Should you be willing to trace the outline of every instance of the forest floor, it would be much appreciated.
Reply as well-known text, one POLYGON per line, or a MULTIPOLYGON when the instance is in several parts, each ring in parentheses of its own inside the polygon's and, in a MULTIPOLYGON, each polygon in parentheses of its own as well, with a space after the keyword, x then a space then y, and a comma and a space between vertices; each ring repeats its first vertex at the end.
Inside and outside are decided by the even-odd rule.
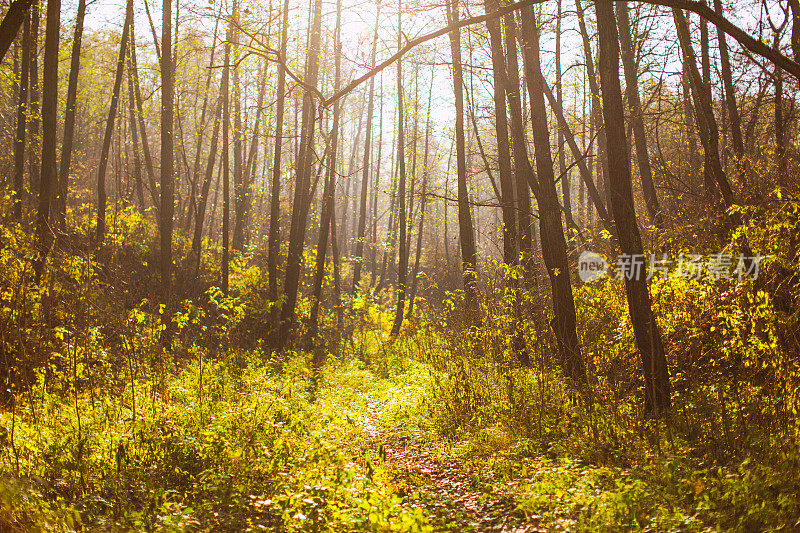
POLYGON ((537 516, 528 518, 517 509, 516 499, 509 491, 499 490, 491 485, 494 474, 488 465, 471 465, 462 461, 450 452, 450 447, 435 437, 418 432, 408 432, 402 425, 393 428, 380 426, 380 407, 370 405, 370 413, 362 425, 367 444, 391 465, 392 476, 399 487, 398 492, 401 497, 416 493, 419 498, 418 502, 426 511, 436 530, 515 533, 522 533, 547 530, 536 526, 537 516))
POLYGON ((276 369, 257 354, 232 354, 226 359, 189 361, 166 375, 142 369, 136 381, 117 390, 65 395, 56 390, 34 390, 40 406, 24 405, 15 413, 0 413, 0 531, 385 531, 434 532, 645 531, 778 530, 797 531, 800 525, 794 482, 784 468, 747 460, 724 467, 693 457, 689 449, 676 448, 657 455, 639 447, 641 458, 620 450, 613 460, 592 460, 567 448, 559 435, 546 447, 511 430, 490 414, 481 416, 471 429, 457 428, 439 393, 441 375, 426 364, 406 357, 349 356, 342 361, 332 356, 315 377, 309 356, 294 356, 276 369))

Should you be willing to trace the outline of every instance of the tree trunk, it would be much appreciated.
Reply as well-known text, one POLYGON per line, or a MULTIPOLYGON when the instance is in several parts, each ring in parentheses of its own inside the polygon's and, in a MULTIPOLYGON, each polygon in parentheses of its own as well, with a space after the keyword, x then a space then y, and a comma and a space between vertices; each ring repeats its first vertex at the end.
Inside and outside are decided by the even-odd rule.
MULTIPOLYGON (((334 212, 336 171, 338 148, 338 137, 341 108, 341 103, 338 99, 334 104, 333 115, 333 123, 330 136, 330 149, 323 194, 320 225, 320 229, 316 260, 311 311, 305 344, 310 347, 317 337, 319 308, 325 271, 325 265, 328 245, 332 232, 332 221, 334 212)), ((337 0, 334 50, 335 58, 335 71, 334 92, 338 90, 340 85, 341 71, 341 12, 342 0, 337 0)))
POLYGON ((164 303, 169 303, 171 298, 172 242, 174 207, 174 167, 173 136, 174 96, 175 73, 173 63, 172 34, 172 7, 171 0, 163 0, 162 39, 161 80, 162 78, 161 127, 161 208, 159 213, 160 223, 160 267, 162 287, 162 298, 164 303))
POLYGON ((626 94, 631 115, 631 121, 635 142, 639 173, 644 197, 651 222, 657 227, 663 227, 663 216, 660 209, 650 163, 643 117, 644 117, 638 90, 638 76, 629 19, 627 1, 623 0, 616 3, 616 12, 619 23, 619 39, 626 86, 626 94))
POLYGON ((143 108, 143 102, 138 75, 138 66, 136 58, 135 31, 130 33, 130 57, 134 86, 136 105, 136 112, 139 129, 146 172, 147 172, 149 189, 151 198, 156 211, 160 210, 159 193, 158 185, 155 180, 155 173, 148 141, 143 108))
POLYGON ((691 91, 697 113, 698 124, 701 132, 701 139, 706 155, 706 159, 711 175, 716 182, 722 195, 726 208, 734 205, 734 194, 722 167, 719 155, 719 135, 717 123, 714 117, 709 91, 704 88, 702 79, 698 71, 691 43, 687 22, 682 11, 673 8, 673 15, 677 29, 685 66, 690 79, 691 91))
MULTIPOLYGON (((374 76, 370 81, 366 120, 366 124, 362 176, 358 225, 354 264, 352 292, 354 295, 358 291, 361 279, 361 274, 364 257, 364 242, 366 238, 367 195, 369 184, 372 126, 372 116, 374 112, 374 76)), ((378 40, 378 27, 380 19, 381 2, 378 0, 371 58, 371 69, 375 66, 377 44, 378 40)))
POLYGON ((22 216, 22 203, 25 195, 24 184, 24 172, 27 120, 29 71, 31 40, 31 27, 30 18, 26 13, 22 41, 20 84, 18 99, 16 133, 14 144, 14 198, 13 215, 16 220, 20 220, 22 216))
MULTIPOLYGON (((579 172, 589 194, 589 197, 596 209, 605 229, 613 234, 615 229, 610 216, 607 211, 600 192, 592 179, 592 174, 591 167, 586 163, 584 155, 580 150, 564 115, 563 109, 559 105, 549 86, 545 82, 543 86, 545 94, 558 122, 560 128, 564 131, 567 144, 570 148, 579 168, 579 172)), ((593 131, 593 127, 589 134, 591 139, 593 131)), ((528 78, 533 78, 531 73, 528 78)), ((528 85, 530 89, 530 81, 528 85)))
POLYGON ((38 51, 40 18, 39 5, 39 0, 35 0, 31 10, 31 40, 29 74, 28 134, 29 140, 28 162, 30 187, 33 194, 37 194, 39 190, 41 160, 39 155, 42 139, 39 134, 40 110, 38 51))
POLYGON ((113 90, 108 114, 99 163, 97 182, 98 197, 96 235, 97 241, 102 243, 106 230, 106 214, 107 196, 105 182, 105 177, 117 110, 122 82, 128 37, 130 33, 130 26, 133 19, 133 5, 132 0, 127 0, 126 14, 116 66, 113 90))
MULTIPOLYGON (((290 233, 284 289, 285 300, 282 305, 279 331, 276 347, 279 351, 285 346, 294 324, 296 303, 298 294, 303 247, 307 220, 310 180, 313 168, 314 142, 316 116, 315 95, 307 88, 303 93, 302 125, 299 154, 296 167, 296 180, 292 214, 292 223, 290 233)), ((312 26, 304 79, 308 87, 317 87, 319 67, 322 0, 315 0, 314 5, 312 26)))
MULTIPOLYGON (((230 58, 233 27, 234 23, 231 19, 226 32, 226 40, 224 50, 224 62, 220 92, 222 100, 222 127, 223 131, 222 140, 222 179, 223 209, 222 232, 222 243, 221 288, 224 294, 228 295, 229 281, 229 266, 230 244, 229 240, 230 202, 230 183, 229 166, 230 102, 229 90, 230 80, 230 58)), ((237 7, 234 3, 234 12, 237 7)))
MULTIPOLYGON (((407 221, 406 206, 406 179, 405 156, 404 113, 404 104, 402 78, 402 61, 398 59, 397 64, 398 133, 397 144, 398 169, 399 175, 397 196, 398 204, 398 215, 397 224, 399 228, 398 236, 399 248, 397 295, 397 300, 393 325, 390 335, 393 339, 399 334, 403 320, 408 267, 408 250, 406 246, 407 221)), ((398 4, 398 32, 397 39, 398 51, 402 45, 402 2, 398 4)))
POLYGON ((232 17, 232 22, 234 26, 232 41, 232 51, 234 62, 234 67, 232 71, 233 85, 232 95, 233 99, 233 141, 234 163, 233 175, 234 181, 234 223, 232 248, 238 252, 242 252, 244 243, 244 211, 245 201, 243 157, 243 149, 242 140, 245 134, 242 123, 241 112, 241 90, 239 78, 239 30, 238 10, 234 10, 232 17))
POLYGON ((564 236, 561 219, 561 211, 558 201, 553 164, 550 148, 550 136, 544 99, 544 80, 541 69, 539 43, 539 29, 531 7, 522 9, 524 50, 529 71, 528 80, 532 127, 538 179, 538 187, 534 189, 539 207, 539 223, 542 253, 551 283, 554 315, 552 327, 556 335, 561 360, 566 375, 577 383, 585 383, 586 371, 577 336, 576 314, 571 284, 566 240, 564 236))
MULTIPOLYGON (((456 118, 455 130, 456 138, 457 186, 457 196, 460 244, 461 248, 466 317, 470 320, 476 320, 478 308, 477 293, 477 255, 467 185, 466 147, 463 120, 463 77, 461 59, 461 50, 460 29, 455 29, 449 33, 451 48, 456 118)), ((448 18, 450 24, 456 23, 459 19, 458 3, 454 0, 452 4, 447 2, 448 18)))
POLYGON ((596 70, 594 64, 590 41, 585 21, 585 12, 580 0, 575 0, 584 52, 587 76, 592 97, 592 104, 591 108, 597 128, 597 149, 596 182, 601 192, 607 211, 609 210, 609 193, 608 180, 609 170, 606 133, 603 127, 601 99, 596 70))
MULTIPOLYGON (((621 252, 632 261, 644 258, 644 251, 636 220, 633 197, 629 153, 626 141, 622 95, 619 77, 619 46, 613 8, 610 2, 596 2, 600 45, 599 64, 603 98, 603 113, 608 144, 609 167, 612 171, 609 177, 612 190, 612 209, 617 229, 621 252)), ((660 333, 653 314, 645 275, 643 268, 639 275, 625 276, 625 283, 630 315, 637 346, 640 353, 645 381, 645 412, 666 411, 670 406, 670 388, 668 368, 660 333)))
MULTIPOLYGON (((717 28, 722 78, 724 86, 726 103, 730 120, 733 145, 737 158, 741 160, 744 155, 744 147, 741 124, 741 119, 736 100, 736 93, 733 85, 731 67, 728 49, 726 39, 726 35, 722 29, 718 26, 717 28)), ((723 16, 721 0, 714 0, 715 10, 719 16, 723 16)), ((796 2, 799 0, 790 0, 790 2, 796 2)))
MULTIPOLYGON (((486 28, 489 32, 489 44, 491 48, 492 60, 492 78, 494 82, 494 113, 497 150, 497 163, 500 182, 500 205, 503 215, 503 262, 508 265, 515 265, 519 259, 519 253, 517 245, 517 212, 515 207, 514 182, 511 172, 511 160, 510 145, 508 137, 508 116, 506 110, 506 87, 507 83, 505 54, 503 52, 503 38, 500 29, 500 19, 494 18, 486 21, 486 28)), ((487 13, 495 13, 498 7, 496 0, 484 0, 484 5, 487 13)))
POLYGON ((35 0, 13 0, 0 25, 0 63, 1 65, 6 53, 14 40, 15 40, 20 28, 28 15, 28 13, 35 0))
MULTIPOLYGON (((559 174, 561 182, 562 200, 565 222, 568 228, 576 227, 573 219, 571 203, 570 190, 571 180, 566 168, 566 158, 564 142, 564 130, 559 125, 557 133, 557 139, 559 170, 559 174)), ((558 0, 557 14, 556 39, 556 96, 560 107, 563 108, 563 104, 561 52, 562 18, 562 1, 558 0)))
POLYGON ((434 76, 431 72, 431 86, 429 92, 428 104, 426 118, 426 125, 423 160, 423 175, 422 190, 420 200, 420 216, 418 228, 415 259, 412 271, 412 284, 410 293, 408 310, 406 314, 406 320, 412 319, 419 278, 419 266, 420 264, 427 197, 427 189, 428 179, 430 174, 428 161, 429 157, 429 147, 431 123, 431 108, 434 76))
POLYGON ((218 147, 218 142, 221 118, 222 104, 221 99, 215 106, 214 127, 209 150, 209 156, 206 166, 204 179, 197 207, 196 217, 192 242, 192 253, 195 263, 195 273, 199 267, 202 248, 202 235, 204 224, 209 192, 212 180, 218 147))
POLYGON ((516 203, 519 224, 518 228, 519 248, 526 278, 531 286, 535 285, 534 277, 536 273, 533 252, 533 231, 529 187, 536 179, 534 172, 529 159, 522 112, 522 99, 520 91, 520 82, 517 47, 516 42, 516 23, 512 14, 507 14, 505 18, 506 42, 507 51, 506 55, 507 75, 506 93, 508 100, 510 115, 511 136, 514 166, 516 203))
POLYGON ((66 204, 69 186, 69 176, 73 146, 76 112, 77 89, 80 67, 80 54, 84 21, 86 8, 86 0, 79 0, 72 47, 69 79, 68 84, 61 156, 58 183, 57 212, 59 226, 64 227, 66 215, 66 204))
MULTIPOLYGON (((276 115, 276 129, 273 159, 270 208, 270 220, 268 242, 268 257, 269 299, 274 302, 278 299, 278 262, 280 235, 280 191, 281 153, 285 104, 285 69, 279 65, 278 69, 276 115)), ((281 36, 280 55, 284 65, 286 61, 288 41, 288 24, 289 0, 285 0, 284 4, 281 36)))
MULTIPOLYGON (((135 94, 131 63, 129 58, 127 64, 128 97, 129 111, 128 115, 131 134, 134 164, 134 174, 137 197, 141 212, 144 212, 145 208, 141 162, 139 155, 138 129, 136 121, 135 105, 135 94)), ((65 159, 62 154, 62 161, 65 159)))
POLYGON ((57 171, 56 148, 57 142, 58 84, 58 61, 60 22, 60 0, 48 0, 46 15, 46 27, 43 70, 42 113, 43 129, 41 167, 41 185, 39 191, 39 203, 37 221, 37 250, 38 256, 35 261, 35 276, 37 284, 40 283, 46 258, 53 244, 54 234, 50 223, 51 207, 57 171))

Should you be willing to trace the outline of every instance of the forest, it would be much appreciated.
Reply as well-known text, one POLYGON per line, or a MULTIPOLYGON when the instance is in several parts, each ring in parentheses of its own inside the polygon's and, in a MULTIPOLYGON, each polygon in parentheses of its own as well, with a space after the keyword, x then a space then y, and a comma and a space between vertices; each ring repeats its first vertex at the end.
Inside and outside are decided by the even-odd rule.
POLYGON ((736 532, 800 531, 800 172, 798 94, 800 87, 800 0, 0 0, 0 531, 213 531, 736 532))

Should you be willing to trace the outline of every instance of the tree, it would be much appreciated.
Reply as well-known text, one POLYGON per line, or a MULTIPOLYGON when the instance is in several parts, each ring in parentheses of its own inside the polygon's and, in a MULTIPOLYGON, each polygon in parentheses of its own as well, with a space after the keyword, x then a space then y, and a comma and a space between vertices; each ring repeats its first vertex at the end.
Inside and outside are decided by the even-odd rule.
POLYGON ((532 7, 522 9, 522 22, 523 48, 526 59, 526 74, 531 110, 531 117, 538 182, 531 183, 539 208, 539 224, 542 254, 551 284, 554 317, 551 324, 556 337, 562 365, 567 376, 578 384, 586 382, 586 371, 577 336, 576 313, 570 278, 566 244, 561 221, 561 209, 558 201, 552 155, 550 151, 550 134, 548 129, 544 99, 544 80, 541 69, 539 44, 540 32, 532 7))
MULTIPOLYGON (((361 273, 364 260, 364 242, 366 237, 367 195, 369 184, 372 126, 372 116, 374 112, 374 76, 370 81, 366 120, 366 127, 364 149, 364 154, 362 162, 362 172, 358 228, 355 254, 352 293, 356 293, 361 280, 361 273)), ((376 55, 381 5, 380 0, 378 0, 371 58, 371 68, 374 68, 376 55)))
MULTIPOLYGON (((102 243, 106 230, 106 214, 107 196, 105 182, 105 176, 114 128, 114 123, 117 111, 126 55, 126 50, 130 28, 133 18, 133 0, 127 0, 126 7, 126 13, 115 72, 114 84, 103 140, 97 177, 97 192, 98 196, 96 234, 97 241, 102 243)), ((162 169, 164 164, 162 152, 162 169)))
MULTIPOLYGON (((397 195, 398 209, 397 213, 398 217, 396 223, 399 228, 398 240, 399 244, 398 279, 396 291, 397 297, 394 320, 390 336, 394 338, 399 335, 404 317, 404 307, 406 295, 408 269, 407 226, 406 199, 405 137, 404 124, 404 103, 402 79, 402 61, 398 59, 397 64, 397 146, 397 165, 399 174, 397 195)), ((397 45, 400 50, 402 43, 402 1, 398 1, 398 24, 397 45)))
POLYGON ((161 206, 159 214, 160 222, 160 268, 162 288, 162 301, 169 302, 171 297, 172 243, 174 208, 174 167, 173 130, 175 73, 172 58, 173 54, 172 41, 172 5, 171 0, 163 0, 162 6, 162 45, 161 72, 162 86, 161 119, 161 206))
POLYGON ((69 177, 72 158, 76 113, 77 90, 80 67, 80 54, 82 42, 83 26, 86 8, 86 0, 79 0, 72 47, 69 78, 67 91, 64 124, 64 130, 58 180, 57 213, 59 226, 64 227, 66 215, 66 202, 69 184, 69 177))
POLYGON ((318 80, 319 67, 322 0, 314 0, 313 17, 305 70, 302 109, 302 122, 299 152, 297 157, 294 200, 292 206, 292 220, 289 240, 284 287, 285 300, 281 308, 281 314, 277 340, 275 347, 279 350, 286 345, 294 322, 305 234, 309 204, 310 182, 313 167, 314 143, 314 136, 317 114, 315 103, 316 96, 311 88, 316 89, 318 80))
POLYGON ((638 77, 629 18, 627 1, 623 0, 616 3, 616 13, 619 26, 619 39, 626 86, 626 95, 631 115, 631 124, 634 136, 641 183, 646 205, 650 219, 656 227, 663 226, 663 216, 660 209, 649 158, 646 134, 644 127, 644 116, 638 90, 638 77))
MULTIPOLYGON (((460 29, 455 29, 450 32, 453 83, 454 87, 456 119, 455 127, 457 175, 457 197, 459 228, 459 239, 461 248, 463 279, 465 299, 466 316, 473 320, 478 309, 477 292, 477 255, 468 195, 467 182, 466 149, 463 119, 463 76, 461 60, 461 52, 460 29)), ((449 24, 454 25, 459 19, 458 0, 446 4, 449 24)))
POLYGON ((8 10, 0 23, 0 63, 2 63, 6 53, 17 35, 27 16, 29 11, 35 0, 13 0, 10 5, 8 10))
POLYGON ((58 59, 60 24, 60 0, 48 0, 46 14, 46 27, 43 70, 42 113, 43 129, 41 164, 41 182, 39 192, 39 202, 36 231, 37 249, 38 256, 35 262, 35 271, 36 283, 40 282, 47 256, 53 244, 54 235, 50 220, 54 183, 56 179, 56 159, 58 96, 58 59))
POLYGON ((22 40, 22 53, 20 81, 20 87, 18 97, 16 132, 14 147, 14 200, 13 217, 18 220, 22 218, 22 202, 25 194, 24 185, 24 155, 25 155, 28 96, 29 70, 28 66, 30 62, 29 56, 31 52, 31 28, 30 17, 26 16, 24 24, 24 30, 22 40))
POLYGON ((273 154, 273 159, 270 206, 270 218, 268 242, 268 259, 269 297, 273 302, 278 300, 278 260, 280 236, 280 185, 283 125, 285 106, 285 70, 284 66, 286 62, 288 42, 288 24, 289 0, 285 0, 284 4, 281 37, 277 85, 276 122, 275 144, 273 154))
MULTIPOLYGON (((612 212, 614 217, 621 253, 632 261, 645 256, 636 220, 633 197, 629 153, 626 139, 622 95, 619 76, 619 49, 617 29, 613 8, 610 2, 596 2, 599 38, 599 69, 603 100, 603 114, 608 146, 612 212)), ((645 275, 625 275, 625 282, 627 299, 637 347, 640 354, 645 382, 645 412, 662 412, 671 406, 669 374, 660 332, 653 314, 645 275)))
MULTIPOLYGON (((335 210, 335 189, 338 146, 338 136, 340 123, 341 107, 340 101, 335 101, 333 112, 333 123, 330 136, 331 148, 326 173, 321 212, 320 229, 313 285, 312 305, 306 339, 306 345, 313 343, 317 334, 319 309, 325 272, 325 265, 329 238, 335 244, 335 231, 332 223, 335 210)), ((341 36, 341 16, 342 0, 337 0, 336 15, 336 23, 334 33, 335 76, 334 91, 339 88, 341 81, 341 53, 342 49, 341 36)))
MULTIPOLYGON (((486 21, 490 41, 493 79, 494 84, 493 99, 494 106, 498 169, 500 184, 500 200, 503 219, 503 262, 509 265, 515 265, 518 261, 517 212, 515 208, 515 199, 508 134, 508 121, 506 109, 506 90, 507 80, 505 60, 499 19, 493 18, 486 21)), ((487 13, 493 13, 497 11, 497 0, 485 0, 484 4, 487 13)))

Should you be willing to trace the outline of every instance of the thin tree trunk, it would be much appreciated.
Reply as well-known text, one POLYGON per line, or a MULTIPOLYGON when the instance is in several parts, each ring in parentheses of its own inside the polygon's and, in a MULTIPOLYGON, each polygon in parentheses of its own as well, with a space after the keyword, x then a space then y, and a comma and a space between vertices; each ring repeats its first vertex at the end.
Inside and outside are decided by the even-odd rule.
MULTIPOLYGON (((405 156, 404 113, 404 103, 402 77, 402 61, 398 59, 397 66, 398 131, 397 150, 399 179, 398 184, 398 217, 397 224, 399 228, 398 240, 399 244, 399 249, 397 295, 397 300, 393 325, 390 335, 394 339, 400 332, 404 316, 404 307, 406 295, 406 288, 408 269, 408 250, 406 246, 407 221, 406 206, 406 179, 405 156)), ((398 26, 397 45, 399 50, 402 45, 402 1, 398 5, 398 26)))
POLYGON ((430 174, 429 163, 429 153, 431 122, 431 108, 434 76, 432 71, 431 76, 431 85, 428 94, 429 94, 426 118, 426 125, 423 160, 423 175, 422 190, 420 202, 420 216, 418 228, 415 259, 412 271, 412 284, 410 293, 408 310, 405 317, 409 321, 412 317, 419 280, 419 268, 421 256, 423 237, 424 224, 426 211, 428 179, 430 174))
POLYGON ((156 211, 160 210, 159 193, 158 185, 155 180, 155 172, 148 141, 143 108, 143 102, 138 75, 138 66, 136 56, 135 33, 132 31, 130 35, 130 57, 134 86, 136 105, 136 112, 142 146, 142 151, 144 158, 151 198, 156 211))
MULTIPOLYGON (((127 65, 128 94, 129 108, 128 118, 129 118, 133 150, 135 186, 140 209, 143 213, 145 208, 145 203, 143 190, 141 161, 139 155, 138 129, 136 121, 135 106, 135 92, 131 64, 128 58, 127 65)), ((62 161, 65 159, 62 154, 62 161)))
MULTIPOLYGON (((738 159, 742 159, 744 155, 744 145, 743 141, 740 115, 736 100, 736 93, 733 84, 731 67, 725 32, 717 25, 717 32, 719 48, 722 78, 724 86, 726 103, 730 120, 732 138, 734 150, 738 159)), ((723 16, 721 0, 714 0, 714 7, 718 15, 723 16)), ((790 2, 796 2, 799 0, 790 0, 790 2)))
POLYGON ((551 283, 554 315, 552 327, 556 335, 561 360, 566 375, 579 384, 586 382, 586 371, 577 336, 575 306, 570 279, 567 246, 562 227, 560 207, 558 201, 552 157, 550 150, 550 137, 544 100, 545 81, 541 72, 539 41, 539 29, 531 7, 522 9, 522 32, 526 57, 527 73, 531 111, 532 130, 538 178, 538 187, 534 189, 539 207, 539 223, 542 253, 551 283))
POLYGON ((35 276, 37 284, 40 283, 46 259, 54 241, 54 235, 50 220, 53 191, 57 174, 57 158, 56 154, 57 138, 58 88, 58 61, 61 0, 48 0, 46 15, 46 27, 43 68, 42 114, 43 128, 41 167, 41 186, 39 190, 39 204, 37 220, 37 257, 35 263, 35 276))
POLYGON ((597 75, 594 64, 590 41, 585 21, 585 12, 580 0, 575 0, 576 8, 578 13, 579 27, 583 44, 587 76, 592 97, 592 104, 591 108, 597 129, 597 148, 596 183, 601 192, 607 211, 609 210, 609 194, 608 179, 609 171, 606 135, 603 125, 601 103, 597 75))
MULTIPOLYGON (((623 104, 619 76, 619 47, 613 8, 610 2, 596 2, 600 45, 600 71, 603 99, 603 111, 606 133, 609 145, 609 167, 612 171, 609 177, 612 189, 612 206, 621 252, 633 261, 639 258, 643 261, 643 248, 636 220, 633 197, 629 154, 625 133, 623 104)), ((646 278, 643 267, 638 275, 626 275, 625 282, 630 315, 637 346, 640 353, 645 381, 645 412, 662 411, 670 408, 670 388, 668 368, 660 333, 652 311, 646 278)))
MULTIPOLYGON (((316 117, 315 95, 307 88, 303 93, 303 113, 299 155, 296 167, 296 180, 292 214, 292 221, 289 242, 284 290, 285 300, 281 308, 280 326, 276 347, 279 351, 286 345, 294 323, 302 262, 302 254, 307 221, 310 180, 313 168, 314 140, 316 117)), ((307 86, 317 88, 319 67, 322 0, 314 0, 313 18, 304 79, 307 86)))
MULTIPOLYGON (((280 235, 280 191, 281 153, 285 104, 285 68, 278 66, 275 144, 273 158, 270 211, 270 220, 268 242, 268 261, 269 297, 272 302, 277 301, 278 295, 278 262, 280 235)), ((281 60, 285 64, 286 60, 288 41, 288 26, 289 0, 284 1, 280 53, 281 60)))
MULTIPOLYGON (((474 320, 478 312, 477 289, 477 256, 467 185, 466 147, 463 120, 463 77, 461 59, 460 29, 455 29, 449 33, 451 48, 456 117, 455 131, 456 135, 457 191, 459 230, 465 298, 466 315, 469 319, 474 320)), ((459 13, 457 0, 446 4, 450 24, 456 23, 459 19, 459 13)))
MULTIPOLYGON (((710 61, 708 26, 707 21, 701 17, 700 20, 700 41, 701 57, 702 79, 702 85, 696 88, 705 93, 709 102, 713 102, 711 90, 710 61)), ((713 195, 715 191, 714 184, 714 180, 711 169, 712 165, 709 159, 710 155, 707 150, 705 153, 705 164, 703 168, 704 187, 707 196, 713 195)))
POLYGON ((97 181, 98 202, 97 209, 96 237, 98 242, 103 242, 106 230, 106 215, 107 195, 105 181, 105 177, 117 110, 122 82, 128 37, 130 33, 130 26, 133 19, 133 5, 132 0, 127 0, 126 14, 116 66, 113 90, 101 151, 97 181))
MULTIPOLYGON (((561 181, 562 199, 565 220, 567 227, 576 227, 573 218, 571 203, 570 190, 571 180, 566 168, 566 158, 564 142, 564 129, 558 126, 557 135, 558 158, 559 166, 559 173, 561 181)), ((562 1, 558 0, 556 36, 556 87, 557 99, 560 107, 563 108, 563 88, 561 58, 562 14, 562 1)))
POLYGON ((506 93, 509 103, 511 134, 515 180, 516 205, 519 224, 518 228, 519 246, 526 278, 532 287, 535 283, 536 270, 534 265, 533 238, 533 230, 529 186, 536 179, 528 155, 527 142, 525 136, 525 125, 522 114, 522 97, 520 91, 520 82, 517 45, 516 40, 516 23, 512 14, 507 14, 505 18, 506 42, 507 51, 506 55, 507 73, 506 93))
MULTIPOLYGON (((604 226, 610 233, 614 234, 614 226, 611 218, 607 211, 600 193, 592 179, 592 175, 591 166, 586 163, 584 155, 580 150, 564 115, 563 109, 559 105, 549 86, 545 82, 543 86, 548 102, 556 117, 559 126, 565 133, 565 139, 576 161, 582 179, 587 189, 590 199, 594 205, 604 226)), ((589 135, 591 139, 593 132, 593 128, 589 135)))
MULTIPOLYGON (((506 85, 508 84, 500 23, 500 19, 495 18, 485 21, 489 33, 494 87, 493 95, 498 168, 500 187, 500 201, 503 218, 503 260, 506 265, 515 265, 519 258, 517 236, 518 221, 515 203, 514 182, 512 174, 506 103, 506 85)), ((498 8, 496 0, 485 0, 484 3, 487 13, 494 13, 498 8)))
POLYGON ((242 252, 244 243, 244 206, 245 202, 243 156, 243 149, 242 140, 245 134, 242 123, 241 112, 241 90, 239 78, 239 65, 238 56, 239 34, 238 27, 239 23, 237 10, 234 10, 232 21, 234 25, 232 40, 232 53, 234 61, 234 67, 232 71, 233 85, 232 95, 233 99, 233 142, 234 164, 233 174, 234 182, 234 222, 232 246, 234 251, 242 252))
POLYGON ((31 25, 30 18, 26 13, 22 39, 22 45, 20 83, 18 98, 16 133, 14 144, 14 198, 13 215, 16 220, 20 220, 22 216, 22 203, 25 195, 24 184, 24 171, 27 122, 29 71, 28 66, 30 62, 31 44, 31 25))
POLYGON ((29 148, 28 155, 29 177, 31 192, 36 195, 39 191, 40 173, 40 166, 41 162, 39 154, 42 140, 39 133, 40 112, 39 78, 38 55, 39 31, 40 21, 39 0, 35 0, 31 10, 31 40, 29 72, 29 83, 28 126, 29 148))
MULTIPOLYGON (((206 80, 197 141, 193 166, 191 174, 193 176, 192 183, 192 200, 195 208, 194 217, 191 212, 188 214, 185 228, 188 233, 191 226, 192 218, 197 223, 199 219, 199 212, 200 208, 194 199, 196 195, 196 185, 198 181, 200 173, 200 162, 203 144, 204 135, 207 124, 206 118, 212 77, 217 42, 219 21, 221 17, 216 17, 207 75, 206 80)), ((218 134, 218 129, 219 105, 216 105, 214 136, 218 134)), ((195 252, 195 244, 193 239, 192 251, 195 252)), ((210 183, 211 178, 209 177, 203 183, 204 187, 207 180, 210 183)), ((210 158, 211 158, 214 151, 212 148, 210 158)))
POLYGON ((709 91, 704 88, 702 79, 697 69, 686 19, 682 11, 673 8, 673 15, 677 29, 685 66, 690 79, 691 91, 697 113, 698 124, 701 132, 701 139, 706 155, 706 159, 711 175, 716 182, 727 209, 734 204, 734 195, 729 182, 723 170, 719 156, 719 133, 717 123, 714 117, 709 91))
MULTIPOLYGON (((330 136, 330 153, 326 173, 321 213, 320 230, 316 261, 311 310, 305 345, 309 346, 313 343, 317 335, 319 310, 329 237, 335 232, 331 223, 334 213, 336 171, 338 147, 338 137, 341 108, 341 103, 338 99, 334 104, 333 115, 333 123, 330 136)), ((335 71, 334 92, 340 87, 341 70, 341 14, 342 0, 337 0, 334 50, 335 58, 335 71)))
POLYGON ((58 183, 57 211, 58 225, 63 228, 66 217, 66 203, 69 187, 69 176, 73 146, 76 112, 77 89, 80 67, 80 55, 83 29, 86 7, 86 0, 79 0, 72 47, 69 79, 68 84, 61 156, 58 183))
POLYGON ((215 104, 216 112, 215 110, 214 126, 204 178, 197 207, 196 217, 192 242, 192 253, 195 263, 195 273, 199 267, 202 248, 202 235, 208 199, 218 148, 218 142, 221 118, 222 104, 221 99, 215 104))
MULTIPOLYGON (((374 77, 371 77, 370 83, 366 119, 366 126, 361 186, 360 204, 354 266, 352 293, 354 294, 358 291, 361 279, 361 274, 364 257, 364 242, 366 238, 367 194, 369 187, 369 181, 372 127, 372 116, 374 112, 374 77)), ((378 0, 371 58, 371 69, 375 66, 381 5, 380 0, 378 0)))
MULTIPOLYGON (((223 293, 227 295, 229 286, 229 266, 230 244, 229 240, 230 198, 229 154, 230 112, 230 98, 229 94, 231 42, 234 23, 231 19, 226 32, 226 40, 224 50, 224 62, 221 85, 223 134, 222 139, 222 184, 223 192, 222 249, 221 282, 223 293)), ((234 4, 234 12, 237 6, 234 4)))
POLYGON ((631 114, 631 121, 635 142, 639 173, 645 202, 650 219, 657 228, 663 226, 663 216, 660 209, 651 168, 643 119, 644 115, 638 90, 638 74, 635 59, 629 18, 627 1, 623 0, 616 3, 616 13, 619 24, 619 37, 626 87, 626 94, 631 114))

